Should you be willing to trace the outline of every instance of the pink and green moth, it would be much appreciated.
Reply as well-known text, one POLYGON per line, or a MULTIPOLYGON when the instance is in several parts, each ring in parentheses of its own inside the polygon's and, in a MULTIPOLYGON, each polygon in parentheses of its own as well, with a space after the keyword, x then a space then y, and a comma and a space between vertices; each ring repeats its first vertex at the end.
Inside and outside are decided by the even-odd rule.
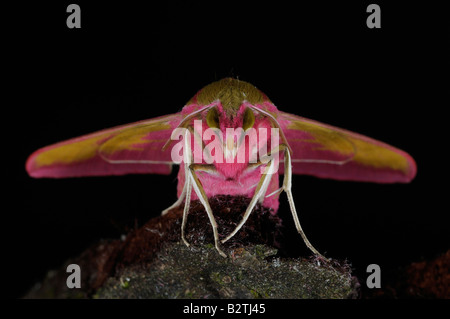
POLYGON ((278 110, 265 94, 249 83, 231 78, 225 78, 204 87, 186 103, 181 112, 99 131, 42 148, 33 153, 26 162, 26 169, 30 176, 37 178, 47 177, 54 178, 134 174, 170 174, 173 164, 180 164, 177 190, 178 200, 162 214, 184 203, 181 238, 189 246, 184 236, 190 201, 198 199, 204 207, 212 225, 216 249, 222 256, 226 256, 220 245, 234 236, 245 222, 258 202, 276 213, 279 205, 279 196, 282 191, 286 192, 295 225, 307 246, 314 254, 321 256, 305 236, 298 218, 291 188, 292 174, 304 174, 330 179, 384 183, 409 183, 416 175, 416 166, 412 157, 404 151, 365 136, 278 110), (207 199, 220 194, 233 195, 243 195, 251 199, 249 205, 236 229, 220 242, 216 221, 207 199), (250 161, 250 155, 246 154, 243 161, 236 161, 236 153, 246 145, 249 153, 261 148, 261 140, 268 151, 266 160, 250 161), (209 154, 221 152, 232 161, 212 161, 206 157, 199 160, 193 150, 206 149, 211 142, 215 146, 209 154), (273 136, 269 133, 262 136, 262 129, 279 129, 279 143, 272 140, 273 136), (182 157, 180 163, 175 163, 171 151, 177 146, 182 148, 182 157), (175 146, 172 133, 177 129, 185 129, 175 146), (226 129, 241 129, 242 135, 227 136, 226 129), (256 133, 258 143, 252 142, 245 134, 251 131, 256 133), (201 134, 211 128, 216 133, 206 137, 201 134), (278 170, 274 170, 278 157, 284 159, 278 170), (279 180, 280 173, 284 175, 281 186, 279 180))

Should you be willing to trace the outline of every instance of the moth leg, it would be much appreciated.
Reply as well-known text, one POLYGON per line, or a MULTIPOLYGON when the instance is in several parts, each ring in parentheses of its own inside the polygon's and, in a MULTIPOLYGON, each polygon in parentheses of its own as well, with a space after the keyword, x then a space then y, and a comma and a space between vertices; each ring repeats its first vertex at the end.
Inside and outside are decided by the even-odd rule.
POLYGON ((185 177, 185 182, 184 186, 185 192, 185 197, 186 197, 182 220, 181 231, 181 236, 182 240, 188 248, 190 246, 185 237, 185 231, 187 218, 189 211, 191 198, 192 184, 191 178, 189 174, 188 176, 185 177))
MULTIPOLYGON (((186 182, 185 182, 183 187, 182 192, 176 202, 169 207, 162 211, 161 216, 165 215, 171 210, 174 208, 178 207, 182 204, 184 199, 186 195, 187 184, 188 179, 186 177, 186 182)), ((196 132, 193 128, 189 126, 187 129, 191 132, 190 133, 198 136, 198 132, 196 132)), ((185 148, 191 152, 193 152, 192 151, 188 144, 186 145, 185 143, 185 148)), ((202 140, 202 148, 203 150, 205 146, 202 140)), ((201 136, 200 139, 201 141, 201 136)))
POLYGON ((186 198, 183 213, 181 229, 181 236, 182 240, 188 248, 190 246, 185 237, 185 230, 187 218, 190 206, 191 195, 192 187, 192 180, 189 168, 191 164, 192 160, 192 151, 189 144, 190 142, 189 133, 187 130, 184 136, 184 160, 185 178, 185 182, 183 188, 182 194, 180 196, 182 199, 183 193, 186 198))
MULTIPOLYGON (((266 194, 268 187, 270 183, 271 177, 268 177, 267 180, 267 182, 259 197, 258 202, 260 204, 262 204, 266 196, 266 194)), ((270 174, 269 174, 270 176, 272 175, 270 174)), ((265 175, 267 175, 266 173, 265 175)), ((256 193, 256 190, 255 191, 256 193)))
POLYGON ((283 190, 283 187, 282 187, 278 189, 268 195, 265 196, 265 198, 268 198, 272 196, 281 194, 283 190))
POLYGON ((161 215, 163 216, 167 214, 168 212, 174 208, 178 207, 182 204, 185 197, 186 197, 187 181, 184 184, 182 192, 176 202, 169 207, 162 211, 161 215))
POLYGON ((205 167, 209 167, 212 165, 208 165, 190 164, 189 169, 190 178, 192 178, 192 182, 194 190, 199 198, 206 211, 213 229, 214 240, 215 242, 215 246, 220 255, 224 257, 227 257, 225 253, 221 250, 220 246, 220 242, 218 232, 218 227, 216 222, 211 208, 209 204, 207 196, 200 181, 197 176, 196 171, 205 169, 205 167))
MULTIPOLYGON (((186 224, 190 206, 192 187, 193 179, 192 174, 190 170, 190 166, 196 167, 198 165, 192 164, 190 165, 185 165, 185 174, 187 175, 185 181, 183 192, 185 191, 185 204, 183 212, 183 216, 181 228, 181 237, 184 243, 189 247, 190 245, 187 241, 185 237, 185 232, 186 224)), ((210 165, 205 165, 205 168, 202 170, 208 170, 209 166, 210 165)))
POLYGON ((233 232, 230 233, 226 238, 221 241, 224 243, 233 237, 241 228, 245 223, 253 210, 257 202, 260 198, 264 198, 266 192, 272 175, 267 173, 273 170, 274 161, 273 159, 268 162, 264 175, 263 173, 257 186, 253 197, 241 221, 236 227, 233 232))
POLYGON ((328 259, 321 255, 313 246, 309 241, 304 233, 300 224, 294 202, 291 190, 292 172, 291 160, 290 151, 288 147, 282 147, 285 152, 285 161, 284 165, 285 167, 283 185, 282 189, 286 192, 291 211, 297 231, 298 231, 306 245, 314 254, 328 261, 328 259))

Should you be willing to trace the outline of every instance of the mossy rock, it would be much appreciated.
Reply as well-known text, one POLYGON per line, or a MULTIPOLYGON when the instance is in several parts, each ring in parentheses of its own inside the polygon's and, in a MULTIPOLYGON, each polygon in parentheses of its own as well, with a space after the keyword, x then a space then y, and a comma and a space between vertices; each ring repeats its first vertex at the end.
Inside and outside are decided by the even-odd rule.
POLYGON ((162 250, 155 261, 146 267, 128 267, 118 276, 109 278, 103 287, 98 290, 94 297, 99 298, 192 298, 196 299, 215 298, 232 298, 236 299, 255 298, 346 298, 356 297, 357 283, 348 271, 338 270, 329 265, 317 261, 301 259, 288 259, 276 257, 276 250, 264 245, 252 245, 231 250, 229 258, 224 258, 218 254, 214 247, 204 246, 189 248, 182 243, 175 243, 169 245, 162 250))
MULTIPOLYGON (((191 244, 190 248, 180 242, 180 231, 182 208, 174 209, 165 215, 154 218, 137 230, 130 233, 121 240, 103 240, 89 248, 79 256, 68 261, 58 271, 49 271, 45 279, 30 290, 24 297, 29 298, 290 298, 350 298, 358 296, 358 282, 345 262, 325 262, 319 258, 290 258, 276 253, 284 247, 280 236, 282 229, 281 220, 268 209, 258 206, 240 231, 222 247, 229 257, 225 258, 218 253, 213 244, 213 236, 209 220, 200 203, 194 201, 191 206, 186 232, 186 238, 191 244), (66 284, 67 274, 66 266, 73 263, 81 267, 81 288, 69 289, 66 284)), ((222 238, 233 230, 241 219, 250 199, 241 197, 216 196, 210 200, 222 238)))

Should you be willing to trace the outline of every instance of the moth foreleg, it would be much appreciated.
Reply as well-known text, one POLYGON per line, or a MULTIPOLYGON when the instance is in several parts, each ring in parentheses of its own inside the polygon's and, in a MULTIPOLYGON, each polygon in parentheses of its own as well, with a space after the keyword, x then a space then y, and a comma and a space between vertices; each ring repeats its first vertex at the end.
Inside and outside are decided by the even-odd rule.
POLYGON ((185 237, 185 230, 187 218, 190 206, 191 195, 192 187, 192 178, 189 167, 192 161, 192 150, 189 145, 190 141, 189 137, 189 133, 187 130, 184 137, 184 160, 185 182, 183 188, 182 194, 186 197, 182 220, 181 231, 181 237, 183 242, 189 247, 189 243, 187 241, 185 237))
POLYGON ((256 204, 262 196, 263 199, 268 187, 272 175, 266 173, 273 170, 274 161, 272 158, 267 165, 265 172, 261 177, 259 182, 256 188, 252 199, 246 210, 242 219, 233 231, 226 238, 221 241, 224 243, 230 239, 240 230, 247 220, 254 208, 256 204))
POLYGON ((165 215, 171 210, 175 208, 180 206, 183 202, 183 201, 186 196, 187 182, 185 181, 182 191, 182 192, 175 203, 174 203, 169 207, 162 211, 161 216, 165 215))
POLYGON ((291 160, 290 151, 288 147, 284 147, 285 153, 284 158, 285 156, 284 169, 284 177, 282 189, 286 192, 290 208, 294 221, 297 230, 301 236, 306 245, 314 254, 319 256, 324 259, 328 260, 320 254, 313 246, 309 241, 306 236, 301 227, 295 206, 291 190, 292 172, 291 160))
POLYGON ((192 179, 189 172, 189 169, 187 168, 186 172, 184 188, 185 190, 185 204, 183 212, 182 222, 181 229, 181 236, 182 240, 188 247, 190 246, 185 237, 185 230, 186 226, 187 218, 189 211, 191 198, 192 184, 192 179))
POLYGON ((189 167, 189 174, 192 179, 192 183, 194 190, 205 209, 211 223, 213 231, 215 246, 220 255, 226 258, 226 254, 221 250, 220 246, 220 242, 218 232, 218 227, 211 208, 209 204, 207 196, 200 181, 197 176, 196 171, 203 170, 207 170, 212 166, 210 165, 191 164, 189 167))

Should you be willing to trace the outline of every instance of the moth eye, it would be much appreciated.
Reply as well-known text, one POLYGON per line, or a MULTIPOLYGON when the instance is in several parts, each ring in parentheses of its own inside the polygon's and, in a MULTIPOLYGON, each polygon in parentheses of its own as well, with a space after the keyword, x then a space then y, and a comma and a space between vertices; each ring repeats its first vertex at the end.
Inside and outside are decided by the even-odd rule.
POLYGON ((219 114, 216 107, 212 107, 208 112, 206 117, 207 125, 211 128, 219 128, 219 114))
POLYGON ((244 115, 243 122, 243 127, 244 131, 245 131, 253 126, 255 122, 255 117, 253 112, 250 108, 246 108, 244 115))

